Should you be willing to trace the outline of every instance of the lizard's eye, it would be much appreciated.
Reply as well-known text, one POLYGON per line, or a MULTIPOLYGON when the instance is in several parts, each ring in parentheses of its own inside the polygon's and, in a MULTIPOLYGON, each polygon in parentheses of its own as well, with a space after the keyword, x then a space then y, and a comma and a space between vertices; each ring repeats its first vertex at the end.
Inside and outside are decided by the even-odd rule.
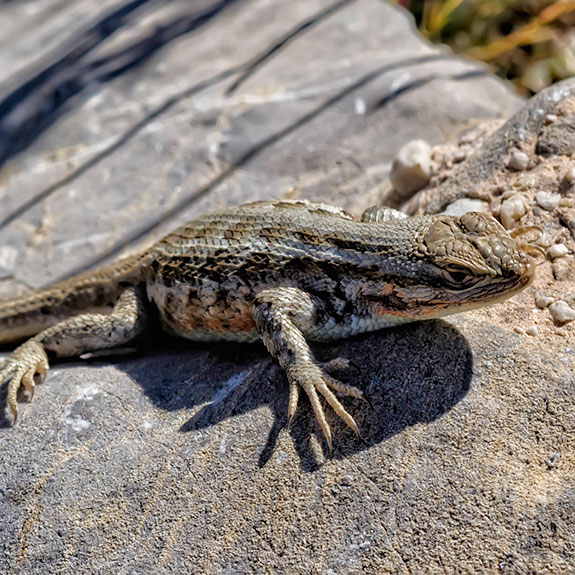
POLYGON ((453 271, 447 270, 447 273, 452 281, 456 283, 462 283, 467 279, 469 278, 469 274, 466 273, 462 271, 453 271))
POLYGON ((446 278, 450 284, 454 287, 467 287, 477 282, 479 278, 475 275, 461 269, 452 269, 450 270, 445 270, 445 274, 446 278))

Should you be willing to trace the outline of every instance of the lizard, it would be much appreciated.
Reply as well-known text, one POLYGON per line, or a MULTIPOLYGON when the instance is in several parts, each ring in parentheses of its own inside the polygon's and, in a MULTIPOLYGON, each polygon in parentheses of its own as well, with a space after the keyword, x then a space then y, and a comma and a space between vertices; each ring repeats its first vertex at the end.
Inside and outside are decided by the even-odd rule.
POLYGON ((364 397, 361 390, 330 375, 325 365, 316 360, 308 342, 333 340, 413 321, 437 318, 499 302, 516 294, 532 282, 535 268, 528 256, 528 247, 512 237, 496 219, 486 213, 470 212, 460 216, 440 215, 409 216, 389 208, 370 208, 358 219, 339 207, 302 200, 278 200, 233 207, 199 217, 157 242, 149 249, 27 295, 0 303, 0 344, 27 339, 0 363, 0 385, 8 382, 7 399, 15 424, 18 413, 18 392, 22 387, 32 400, 36 383, 45 380, 52 357, 70 357, 126 344, 143 334, 156 316, 164 330, 189 340, 254 342, 261 340, 283 369, 288 381, 288 425, 295 415, 301 388, 307 395, 331 452, 332 436, 321 398, 359 435, 358 425, 339 400, 338 395, 364 397))

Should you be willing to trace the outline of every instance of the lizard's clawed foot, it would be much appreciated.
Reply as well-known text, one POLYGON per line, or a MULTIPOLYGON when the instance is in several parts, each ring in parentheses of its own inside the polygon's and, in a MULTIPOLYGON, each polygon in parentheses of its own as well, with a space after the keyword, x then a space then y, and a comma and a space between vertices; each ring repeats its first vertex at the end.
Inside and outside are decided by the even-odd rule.
POLYGON ((29 394, 30 402, 34 396, 35 382, 34 380, 36 375, 40 375, 40 382, 43 382, 49 368, 48 359, 45 351, 41 344, 33 340, 29 340, 16 349, 9 357, 0 364, 0 385, 9 380, 7 392, 7 401, 14 419, 14 423, 16 423, 18 413, 17 396, 18 391, 22 385, 29 394))
POLYGON ((363 392, 357 388, 343 383, 327 374, 317 364, 311 362, 295 362, 287 371, 288 378, 290 385, 288 412, 288 425, 294 417, 298 403, 300 386, 304 389, 310 400, 314 412, 328 444, 331 453, 332 445, 331 431, 326 419, 324 411, 320 401, 318 393, 322 395, 332 408, 359 437, 359 429, 353 418, 345 409, 336 396, 334 392, 352 396, 358 398, 363 398, 363 392))

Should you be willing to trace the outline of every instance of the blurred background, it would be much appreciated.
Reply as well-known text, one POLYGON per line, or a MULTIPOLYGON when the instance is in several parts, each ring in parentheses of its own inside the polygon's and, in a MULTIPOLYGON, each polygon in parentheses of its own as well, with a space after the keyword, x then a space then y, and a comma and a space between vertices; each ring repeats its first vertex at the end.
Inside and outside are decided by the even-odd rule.
POLYGON ((554 2, 542 0, 401 0, 397 3, 413 13, 420 32, 432 42, 447 44, 458 54, 480 60, 490 65, 492 71, 500 77, 511 81, 522 94, 528 96, 560 80, 573 76, 575 71, 575 1, 554 2))

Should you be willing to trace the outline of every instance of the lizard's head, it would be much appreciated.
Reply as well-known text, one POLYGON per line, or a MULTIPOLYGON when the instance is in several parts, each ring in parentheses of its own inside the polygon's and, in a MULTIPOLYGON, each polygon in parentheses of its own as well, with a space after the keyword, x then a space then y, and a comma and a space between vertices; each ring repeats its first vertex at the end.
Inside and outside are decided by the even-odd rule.
POLYGON ((513 239, 501 224, 489 215, 477 212, 469 212, 459 217, 449 216, 439 216, 429 227, 423 238, 423 248, 436 270, 435 282, 437 303, 444 308, 444 314, 480 306, 505 300, 529 285, 534 278, 535 267, 528 257, 529 247, 513 239))
POLYGON ((406 315, 419 318, 435 318, 503 301, 525 288, 533 280, 535 267, 527 254, 538 249, 516 241, 493 217, 483 213, 469 212, 459 217, 451 216, 436 216, 419 239, 419 251, 425 264, 420 267, 417 275, 403 285, 394 285, 393 294, 397 315, 406 315))

